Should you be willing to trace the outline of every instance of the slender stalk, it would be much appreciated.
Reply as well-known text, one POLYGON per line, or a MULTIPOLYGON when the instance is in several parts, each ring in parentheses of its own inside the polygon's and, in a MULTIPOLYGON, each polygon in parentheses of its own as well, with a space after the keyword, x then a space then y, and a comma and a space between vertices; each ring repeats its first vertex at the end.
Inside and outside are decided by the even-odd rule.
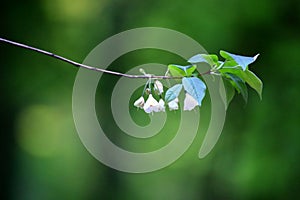
MULTIPOLYGON (((148 78, 157 79, 180 79, 183 77, 176 77, 164 75, 165 76, 159 76, 147 74, 145 75, 137 75, 127 74, 119 72, 113 71, 108 70, 94 67, 87 65, 82 64, 71 60, 66 58, 47 51, 37 48, 27 45, 9 40, 8 39, 0 38, 0 42, 8 43, 8 44, 12 45, 26 49, 40 53, 54 58, 70 64, 76 67, 84 68, 90 70, 114 75, 121 76, 129 78, 135 78, 150 79, 148 78)), ((200 75, 209 74, 210 74, 211 71, 209 71, 202 74, 200 75)))

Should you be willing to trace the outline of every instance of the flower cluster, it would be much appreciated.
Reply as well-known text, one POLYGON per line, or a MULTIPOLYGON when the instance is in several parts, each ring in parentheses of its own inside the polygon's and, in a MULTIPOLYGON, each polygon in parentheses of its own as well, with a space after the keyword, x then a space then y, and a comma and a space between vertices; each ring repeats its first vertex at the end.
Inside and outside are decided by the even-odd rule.
MULTIPOLYGON (((165 102, 161 97, 158 102, 151 93, 151 89, 149 88, 147 88, 150 93, 147 100, 144 99, 143 95, 138 99, 134 102, 134 106, 135 106, 142 109, 147 113, 160 112, 165 112, 165 102)), ((156 80, 154 83, 154 90, 157 94, 161 96, 163 92, 163 85, 160 81, 156 80)), ((170 110, 176 110, 179 108, 178 103, 178 98, 177 98, 167 104, 170 110)))
MULTIPOLYGON (((134 106, 144 109, 144 111, 147 113, 160 112, 165 112, 165 103, 163 99, 161 99, 158 101, 154 98, 152 94, 149 94, 149 96, 146 102, 145 101, 144 97, 142 96, 134 102, 134 106)), ((168 102, 168 106, 170 110, 178 110, 179 106, 178 105, 178 98, 177 98, 170 102, 168 102)))
MULTIPOLYGON (((151 92, 150 84, 147 83, 146 86, 148 85, 150 87, 143 90, 149 92, 148 97, 146 101, 145 100, 143 96, 143 95, 134 102, 134 106, 135 106, 142 109, 147 113, 161 112, 165 112, 166 107, 165 102, 162 98, 163 90, 163 86, 161 82, 157 80, 156 80, 153 85, 154 92, 158 95, 160 96, 160 98, 158 102, 153 96, 151 92)), ((197 101, 188 93, 186 91, 185 95, 184 106, 183 110, 187 110, 189 111, 193 109, 198 105, 199 105, 197 101)), ((179 108, 178 101, 179 103, 178 96, 171 101, 167 102, 167 106, 168 106, 170 111, 174 110, 178 110, 179 108)))

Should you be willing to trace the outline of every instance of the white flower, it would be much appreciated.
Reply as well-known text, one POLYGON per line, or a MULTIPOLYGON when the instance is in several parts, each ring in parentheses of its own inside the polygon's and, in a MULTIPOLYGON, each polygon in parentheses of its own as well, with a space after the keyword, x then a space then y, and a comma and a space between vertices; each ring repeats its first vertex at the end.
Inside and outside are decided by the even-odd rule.
POLYGON ((179 106, 178 108, 178 98, 175 98, 175 99, 169 102, 168 103, 169 109, 170 111, 174 110, 178 110, 179 106))
POLYGON ((163 93, 163 84, 159 81, 157 79, 154 83, 154 90, 158 92, 156 93, 159 95, 163 93))
POLYGON ((185 93, 184 108, 184 110, 188 110, 189 111, 193 109, 198 105, 199 105, 197 101, 188 93, 185 93))
POLYGON ((158 105, 159 103, 158 108, 159 113, 160 111, 165 112, 165 101, 164 103, 163 99, 160 99, 158 103, 158 105))
POLYGON ((144 105, 144 111, 147 113, 158 112, 159 110, 159 103, 153 98, 152 94, 149 94, 149 96, 145 104, 144 105))
POLYGON ((141 97, 134 102, 134 106, 138 107, 139 108, 143 108, 144 106, 145 101, 142 95, 141 97))

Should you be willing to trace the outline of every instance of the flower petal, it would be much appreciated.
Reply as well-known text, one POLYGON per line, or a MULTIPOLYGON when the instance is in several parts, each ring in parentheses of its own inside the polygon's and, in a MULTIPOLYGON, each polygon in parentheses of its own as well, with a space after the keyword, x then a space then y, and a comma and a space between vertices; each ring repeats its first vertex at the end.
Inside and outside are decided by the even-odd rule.
POLYGON ((163 99, 160 99, 158 103, 159 104, 158 109, 160 111, 165 112, 165 101, 164 103, 163 99))
POLYGON ((185 94, 184 106, 184 110, 188 110, 189 111, 193 109, 198 105, 199 105, 197 101, 188 93, 185 94))
POLYGON ((178 105, 178 98, 175 98, 175 99, 169 102, 168 103, 169 109, 170 111, 174 110, 178 110, 179 106, 178 105))
POLYGON ((145 109, 143 110, 147 113, 158 112, 159 103, 153 98, 152 94, 149 94, 149 96, 143 108, 145 109))

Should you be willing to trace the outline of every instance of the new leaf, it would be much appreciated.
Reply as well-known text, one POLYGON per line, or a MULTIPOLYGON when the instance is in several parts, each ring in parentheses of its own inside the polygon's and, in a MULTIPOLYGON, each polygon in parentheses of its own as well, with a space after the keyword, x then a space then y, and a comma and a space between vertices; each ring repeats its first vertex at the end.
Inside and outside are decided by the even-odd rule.
POLYGON ((181 66, 179 65, 170 64, 169 66, 168 64, 168 68, 169 70, 173 77, 174 76, 191 76, 196 69, 196 65, 181 66))
POLYGON ((211 66, 219 64, 218 63, 218 56, 216 55, 198 54, 194 56, 189 59, 188 62, 193 64, 202 63, 207 63, 211 66))

